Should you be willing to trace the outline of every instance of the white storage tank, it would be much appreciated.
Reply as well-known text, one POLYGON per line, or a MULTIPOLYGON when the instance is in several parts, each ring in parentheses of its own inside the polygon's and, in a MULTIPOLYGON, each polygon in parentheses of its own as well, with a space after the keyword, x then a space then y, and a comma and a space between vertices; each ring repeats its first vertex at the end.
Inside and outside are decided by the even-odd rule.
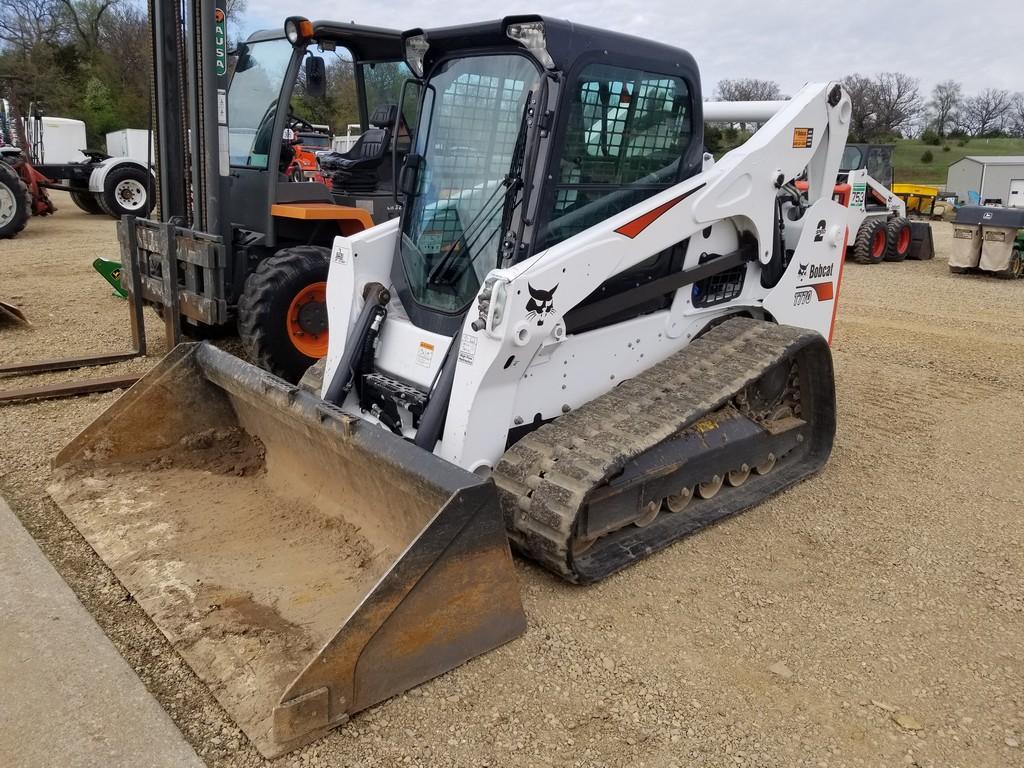
POLYGON ((81 150, 87 149, 86 127, 84 121, 67 118, 43 116, 38 126, 42 133, 39 162, 47 164, 61 164, 84 161, 86 159, 81 150))

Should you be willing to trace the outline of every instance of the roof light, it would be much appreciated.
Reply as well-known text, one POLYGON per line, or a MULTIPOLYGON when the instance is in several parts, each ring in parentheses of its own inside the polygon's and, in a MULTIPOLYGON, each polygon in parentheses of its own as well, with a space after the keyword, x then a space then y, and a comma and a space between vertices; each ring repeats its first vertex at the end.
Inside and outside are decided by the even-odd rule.
POLYGON ((555 65, 546 48, 546 35, 543 21, 533 21, 529 22, 519 22, 510 24, 506 29, 506 33, 509 38, 520 43, 532 53, 546 69, 553 69, 555 65))
POLYGON ((419 34, 408 37, 405 42, 405 58, 408 65, 417 78, 422 78, 424 75, 424 60, 429 47, 429 43, 424 34, 419 34))
POLYGON ((312 22, 303 17, 294 16, 286 19, 284 26, 285 35, 289 42, 294 46, 300 43, 304 43, 311 39, 313 35, 313 27, 312 22))

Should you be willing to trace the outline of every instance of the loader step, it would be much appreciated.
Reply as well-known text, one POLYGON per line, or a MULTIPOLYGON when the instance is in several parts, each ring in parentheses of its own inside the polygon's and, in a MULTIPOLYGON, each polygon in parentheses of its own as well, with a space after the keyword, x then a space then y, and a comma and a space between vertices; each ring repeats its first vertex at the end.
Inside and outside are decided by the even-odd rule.
POLYGON ((816 333, 746 318, 733 318, 713 328, 683 350, 599 398, 527 435, 505 453, 494 472, 507 528, 514 547, 570 581, 582 583, 594 582, 721 518, 740 512, 820 470, 830 453, 836 426, 832 359, 826 341, 816 333), (777 413, 762 412, 752 400, 761 389, 779 392, 777 413))

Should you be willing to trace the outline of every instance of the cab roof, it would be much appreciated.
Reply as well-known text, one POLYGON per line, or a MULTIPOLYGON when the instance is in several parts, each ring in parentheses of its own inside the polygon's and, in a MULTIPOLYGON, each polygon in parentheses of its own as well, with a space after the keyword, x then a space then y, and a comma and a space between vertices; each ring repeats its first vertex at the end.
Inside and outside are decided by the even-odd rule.
MULTIPOLYGON (((349 50, 356 60, 369 61, 379 61, 402 60, 404 50, 402 33, 398 30, 360 25, 354 23, 323 20, 312 21, 314 40, 320 42, 332 42, 349 50)), ((256 42, 285 38, 283 21, 281 28, 275 30, 271 29, 255 32, 248 37, 245 42, 256 42)))
MULTIPOLYGON (((403 38, 424 34, 430 46, 424 63, 428 69, 434 61, 453 52, 515 46, 514 42, 507 37, 505 31, 510 24, 537 21, 544 23, 548 51, 559 70, 568 71, 580 60, 606 62, 612 65, 647 66, 668 73, 677 68, 681 73, 698 73, 696 62, 686 50, 647 39, 584 25, 561 19, 538 15, 518 15, 490 21, 454 26, 424 29, 418 28, 403 32, 403 38)), ((699 89, 699 76, 693 85, 699 89)))

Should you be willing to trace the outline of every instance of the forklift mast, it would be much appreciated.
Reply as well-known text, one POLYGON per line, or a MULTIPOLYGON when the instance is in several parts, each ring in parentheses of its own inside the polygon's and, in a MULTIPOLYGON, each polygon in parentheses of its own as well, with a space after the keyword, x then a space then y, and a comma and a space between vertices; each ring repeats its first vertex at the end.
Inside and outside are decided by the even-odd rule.
POLYGON ((153 84, 154 142, 156 147, 159 219, 173 221, 216 235, 225 235, 222 207, 229 175, 226 95, 228 78, 225 0, 189 0, 185 3, 169 0, 149 0, 154 59, 153 84), (191 145, 201 151, 189 152, 191 134, 191 145))

